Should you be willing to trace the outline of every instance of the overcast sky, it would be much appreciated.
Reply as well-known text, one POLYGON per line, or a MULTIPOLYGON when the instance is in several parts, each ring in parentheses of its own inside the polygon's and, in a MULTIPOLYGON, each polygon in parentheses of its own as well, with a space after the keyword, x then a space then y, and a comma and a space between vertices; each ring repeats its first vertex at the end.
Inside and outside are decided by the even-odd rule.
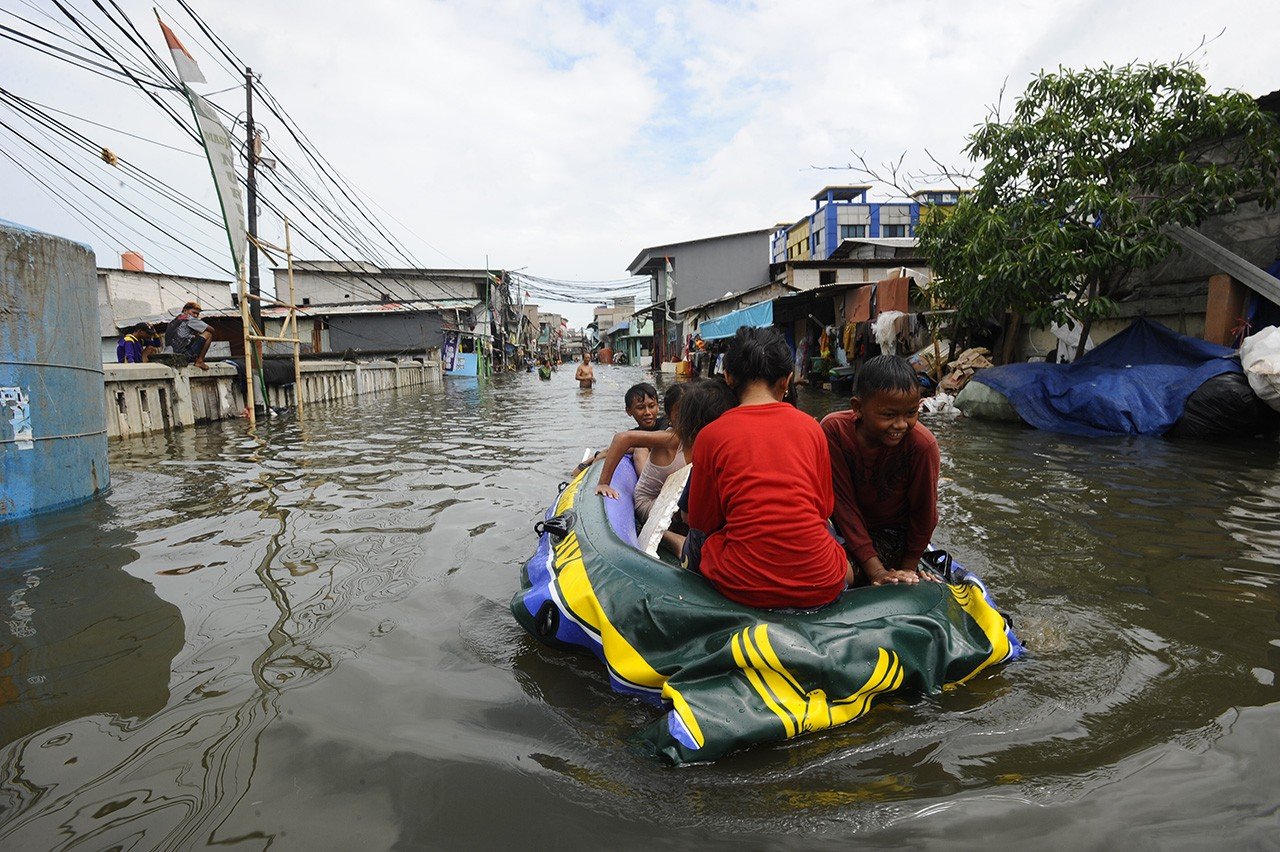
MULTIPOLYGON (((538 276, 579 281, 624 278, 628 262, 645 246, 762 228, 798 218, 812 208, 809 197, 826 183, 857 182, 855 173, 811 168, 850 163, 853 150, 878 163, 906 153, 907 166, 925 167, 925 148, 947 162, 960 163, 965 136, 982 120, 1007 80, 1006 103, 1042 68, 1170 60, 1212 40, 1196 57, 1213 90, 1238 89, 1257 96, 1280 88, 1274 53, 1280 20, 1278 0, 1209 3, 1180 0, 1017 2, 481 2, 192 0, 205 19, 256 71, 329 159, 394 218, 407 245, 426 267, 524 267, 538 276)), ((0 41, 0 86, 51 107, 191 151, 193 146, 138 92, 0 41)), ((121 248, 141 250, 154 270, 211 275, 210 264, 182 250, 130 238, 131 245, 112 244, 77 221, 6 160, 0 157, 0 217, 93 244, 101 265, 116 265, 121 248)), ((75 126, 211 205, 215 196, 199 158, 80 124, 75 126)), ((164 54, 151 6, 190 31, 192 24, 175 2, 121 2, 142 33, 164 54)), ((60 14, 49 0, 0 0, 0 7, 58 28, 44 13, 60 14)), ((191 46, 214 91, 236 82, 197 44, 191 46)), ((564 309, 578 326, 591 315, 588 305, 564 309)), ((227 109, 242 109, 241 94, 214 96, 227 109)), ((0 127, 0 150, 18 152, 21 146, 0 127)), ((264 220, 263 235, 275 239, 279 224, 264 220)), ((85 159, 83 169, 109 168, 85 159)))

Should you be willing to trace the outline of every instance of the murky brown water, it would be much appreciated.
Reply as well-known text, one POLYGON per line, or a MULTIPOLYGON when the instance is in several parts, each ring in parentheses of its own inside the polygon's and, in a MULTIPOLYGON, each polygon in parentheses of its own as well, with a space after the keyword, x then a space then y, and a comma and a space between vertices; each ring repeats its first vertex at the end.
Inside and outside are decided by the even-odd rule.
MULTIPOLYGON (((564 371, 548 384, 526 374, 322 407, 307 424, 273 423, 255 440, 231 423, 112 446, 114 491, 100 503, 0 529, 0 849, 193 849, 575 848, 868 846, 981 848, 1018 842, 1060 848, 1273 847, 1277 844, 1280 728, 1280 451, 1275 444, 1208 445, 1143 439, 1088 440, 976 422, 933 422, 944 454, 940 541, 986 578, 1034 654, 960 688, 916 703, 885 703, 854 725, 734 755, 714 765, 672 770, 639 755, 629 739, 655 711, 610 692, 596 662, 543 649, 520 631, 506 609, 534 540, 531 525, 581 452, 626 423, 620 398, 639 368, 599 368, 597 389, 580 393, 564 371)), ((816 414, 843 405, 841 400, 809 393, 801 405, 816 414)))

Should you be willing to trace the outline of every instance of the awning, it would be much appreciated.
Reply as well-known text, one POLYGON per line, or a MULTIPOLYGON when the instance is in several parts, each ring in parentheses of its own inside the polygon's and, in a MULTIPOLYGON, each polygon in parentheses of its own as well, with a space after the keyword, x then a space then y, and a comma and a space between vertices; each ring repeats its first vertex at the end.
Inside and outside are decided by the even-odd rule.
POLYGON ((767 327, 773 325, 773 301, 771 300, 746 307, 717 318, 702 322, 697 331, 704 340, 719 339, 732 337, 740 327, 767 327))

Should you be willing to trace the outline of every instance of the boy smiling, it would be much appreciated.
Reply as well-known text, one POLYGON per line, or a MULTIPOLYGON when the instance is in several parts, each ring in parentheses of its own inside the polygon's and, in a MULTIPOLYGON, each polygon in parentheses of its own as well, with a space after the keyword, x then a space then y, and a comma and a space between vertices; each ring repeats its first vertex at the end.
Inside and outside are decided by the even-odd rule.
POLYGON ((921 390, 913 369, 905 359, 884 355, 869 359, 858 371, 850 410, 829 415, 820 422, 830 448, 835 505, 833 519, 855 571, 855 584, 915 583, 933 576, 918 572, 919 561, 937 525, 937 486, 940 464, 939 450, 933 434, 917 421, 921 390))

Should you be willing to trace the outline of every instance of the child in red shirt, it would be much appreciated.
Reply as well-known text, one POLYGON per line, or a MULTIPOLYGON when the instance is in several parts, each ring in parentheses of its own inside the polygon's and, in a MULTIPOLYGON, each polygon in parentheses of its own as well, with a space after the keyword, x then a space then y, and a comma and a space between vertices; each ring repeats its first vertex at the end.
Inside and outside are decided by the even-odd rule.
POLYGON ((817 607, 832 602, 843 591, 852 575, 844 551, 826 527, 834 504, 827 443, 816 421, 782 400, 792 377, 792 356, 783 336, 775 329, 740 328, 724 357, 725 381, 736 391, 739 403, 699 431, 694 444, 687 516, 695 553, 686 541, 685 553, 693 567, 729 599, 753 607, 817 607))
POLYGON ((937 524, 937 485, 941 458, 935 437, 917 421, 920 396, 918 380, 908 361, 895 356, 883 355, 868 360, 858 371, 850 410, 829 415, 820 424, 829 444, 835 503, 834 522, 854 567, 857 584, 915 583, 936 577, 917 568, 937 524))

